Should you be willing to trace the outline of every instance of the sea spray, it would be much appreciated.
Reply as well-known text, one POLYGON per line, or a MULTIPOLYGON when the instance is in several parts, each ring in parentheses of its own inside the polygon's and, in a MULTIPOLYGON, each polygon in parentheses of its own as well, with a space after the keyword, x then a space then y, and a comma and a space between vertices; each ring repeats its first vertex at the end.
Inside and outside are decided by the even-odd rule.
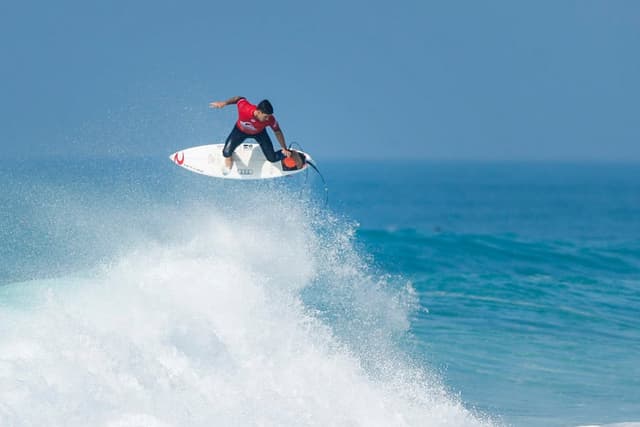
MULTIPOLYGON (((125 199, 101 201, 100 226, 92 230, 93 241, 108 248, 107 253, 82 270, 52 278, 4 285, 0 318, 0 424, 10 426, 35 425, 177 426, 242 425, 417 425, 448 426, 489 425, 463 407, 425 367, 412 362, 398 346, 408 330, 409 314, 414 308, 411 283, 376 272, 354 242, 353 225, 296 198, 292 191, 269 186, 244 191, 243 197, 221 192, 215 200, 184 199, 178 204, 150 202, 131 204, 125 199), (128 215, 132 223, 119 221, 128 215)), ((81 218, 88 220, 87 210, 60 206, 71 226, 81 218)), ((79 228, 74 238, 87 238, 79 228)))

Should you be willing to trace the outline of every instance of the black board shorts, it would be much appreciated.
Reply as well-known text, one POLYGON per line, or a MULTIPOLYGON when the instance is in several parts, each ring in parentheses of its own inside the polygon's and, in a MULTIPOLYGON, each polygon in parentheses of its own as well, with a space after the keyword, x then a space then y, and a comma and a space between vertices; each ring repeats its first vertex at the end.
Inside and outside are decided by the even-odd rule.
POLYGON ((243 132, 234 125, 233 129, 227 138, 223 150, 223 156, 226 158, 230 157, 237 147, 248 138, 253 138, 258 142, 266 158, 270 162, 276 162, 281 160, 285 157, 281 150, 276 152, 274 151, 272 142, 268 134, 266 128, 257 134, 248 134, 243 132))

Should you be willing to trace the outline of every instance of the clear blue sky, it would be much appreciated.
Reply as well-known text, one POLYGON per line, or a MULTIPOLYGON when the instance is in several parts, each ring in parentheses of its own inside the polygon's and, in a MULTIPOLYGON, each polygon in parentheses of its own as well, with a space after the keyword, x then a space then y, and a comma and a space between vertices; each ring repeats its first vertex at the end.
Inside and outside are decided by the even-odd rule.
POLYGON ((401 158, 506 160, 640 160, 640 1, 633 1, 386 1, 268 1, 258 2, 73 1, 64 0, 53 2, 3 2, 0 8, 1 145, 6 156, 81 155, 164 155, 187 146, 223 141, 235 120, 235 109, 208 110, 208 102, 242 94, 255 102, 269 97, 288 140, 298 141, 318 159, 355 156, 401 158))

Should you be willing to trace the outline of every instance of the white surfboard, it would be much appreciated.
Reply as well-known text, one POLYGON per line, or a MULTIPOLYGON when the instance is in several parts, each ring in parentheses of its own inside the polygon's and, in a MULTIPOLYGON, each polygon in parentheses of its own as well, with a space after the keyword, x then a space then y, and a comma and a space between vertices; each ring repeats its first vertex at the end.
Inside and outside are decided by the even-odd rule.
POLYGON ((281 177, 298 173, 306 169, 312 159, 308 154, 297 150, 303 160, 302 168, 297 169, 292 159, 285 159, 281 161, 272 163, 267 161, 258 143, 244 143, 237 147, 233 154, 233 165, 231 170, 226 171, 224 158, 222 154, 224 144, 212 144, 193 147, 175 152, 170 156, 170 160, 179 166, 193 172, 213 177, 228 179, 238 179, 251 180, 281 177))

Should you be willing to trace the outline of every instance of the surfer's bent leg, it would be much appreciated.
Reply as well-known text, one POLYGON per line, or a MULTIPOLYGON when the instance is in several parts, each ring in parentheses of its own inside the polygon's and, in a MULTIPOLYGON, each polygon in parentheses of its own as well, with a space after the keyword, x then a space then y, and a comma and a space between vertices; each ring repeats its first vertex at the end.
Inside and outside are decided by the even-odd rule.
POLYGON ((225 141, 225 145, 223 149, 223 157, 227 158, 231 157, 236 148, 243 142, 246 138, 252 136, 246 134, 241 131, 234 125, 233 129, 225 141))
POLYGON ((274 151, 272 142, 266 130, 266 129, 261 132, 253 136, 260 146, 264 154, 266 159, 270 162, 277 162, 283 159, 284 155, 281 150, 276 152, 274 151))

